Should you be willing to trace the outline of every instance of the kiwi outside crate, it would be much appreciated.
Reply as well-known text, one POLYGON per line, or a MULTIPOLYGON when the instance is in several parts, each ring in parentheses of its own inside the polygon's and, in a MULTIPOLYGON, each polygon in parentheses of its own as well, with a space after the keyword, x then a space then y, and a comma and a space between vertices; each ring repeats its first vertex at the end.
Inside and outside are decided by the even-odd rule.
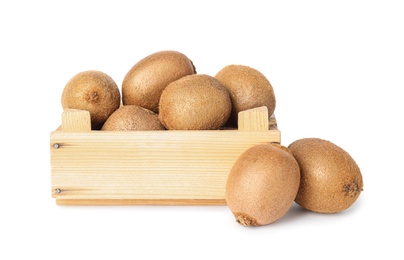
POLYGON ((51 179, 51 192, 58 205, 225 205, 225 189, 227 177, 236 159, 247 149, 257 144, 267 142, 280 143, 280 135, 274 115, 269 116, 267 106, 241 111, 238 116, 238 129, 233 129, 188 131, 184 130, 168 131, 107 131, 91 130, 90 113, 84 110, 66 109, 62 115, 62 127, 50 133, 51 179))

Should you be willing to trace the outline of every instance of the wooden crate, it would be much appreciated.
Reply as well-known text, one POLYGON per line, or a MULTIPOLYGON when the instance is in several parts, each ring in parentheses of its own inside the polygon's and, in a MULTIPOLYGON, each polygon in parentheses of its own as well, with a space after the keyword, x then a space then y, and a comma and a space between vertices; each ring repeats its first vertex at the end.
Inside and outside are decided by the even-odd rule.
POLYGON ((91 131, 89 111, 75 110, 67 110, 63 112, 61 130, 50 132, 51 185, 52 195, 58 205, 225 205, 225 186, 228 174, 239 155, 247 149, 259 143, 268 142, 280 143, 280 134, 273 116, 268 119, 268 110, 264 107, 239 112, 239 129, 219 130, 191 130, 187 131, 173 130, 149 131, 91 131))

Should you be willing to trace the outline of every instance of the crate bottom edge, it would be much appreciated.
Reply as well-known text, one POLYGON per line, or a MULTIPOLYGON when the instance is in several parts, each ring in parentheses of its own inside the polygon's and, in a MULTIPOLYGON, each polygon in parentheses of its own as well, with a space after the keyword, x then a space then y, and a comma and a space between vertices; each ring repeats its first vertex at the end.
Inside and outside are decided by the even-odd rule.
POLYGON ((137 205, 157 205, 175 206, 179 205, 190 206, 223 206, 227 205, 225 199, 56 199, 56 204, 62 206, 114 206, 137 205))

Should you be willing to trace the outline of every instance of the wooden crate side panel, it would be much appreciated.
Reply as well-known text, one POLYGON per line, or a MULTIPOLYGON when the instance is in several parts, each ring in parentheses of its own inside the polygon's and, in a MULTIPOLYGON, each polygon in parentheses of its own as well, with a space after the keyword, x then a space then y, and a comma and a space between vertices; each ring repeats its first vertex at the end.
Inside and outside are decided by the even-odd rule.
POLYGON ((165 202, 161 204, 170 204, 169 200, 176 201, 206 201, 213 205, 215 200, 223 204, 225 185, 227 176, 232 166, 239 155, 253 145, 264 142, 280 142, 280 132, 276 130, 261 132, 248 132, 233 130, 220 130, 218 131, 151 131, 129 132, 103 132, 99 131, 83 132, 72 132, 56 131, 51 133, 51 175, 52 197, 61 200, 102 200, 119 202, 123 200, 135 202, 165 202))

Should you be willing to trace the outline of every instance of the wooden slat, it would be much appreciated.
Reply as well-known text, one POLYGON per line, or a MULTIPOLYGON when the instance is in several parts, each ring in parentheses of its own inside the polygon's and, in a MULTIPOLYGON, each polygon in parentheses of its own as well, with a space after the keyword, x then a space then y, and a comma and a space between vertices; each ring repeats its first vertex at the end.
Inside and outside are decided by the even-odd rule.
POLYGON ((84 110, 71 109, 67 109, 63 111, 62 116, 62 129, 63 131, 72 132, 77 131, 82 132, 87 131, 91 131, 91 121, 90 114, 89 112, 84 110))
POLYGON ((243 111, 238 114, 238 130, 243 131, 268 131, 269 129, 269 121, 268 110, 266 106, 262 106, 262 107, 255 108, 243 111))
POLYGON ((51 135, 51 163, 53 196, 57 198, 86 199, 223 199, 227 175, 238 156, 244 151, 255 144, 265 142, 278 142, 280 131, 253 132, 230 130, 217 131, 155 131, 133 132, 114 132, 92 131, 87 133, 55 131, 51 135))

